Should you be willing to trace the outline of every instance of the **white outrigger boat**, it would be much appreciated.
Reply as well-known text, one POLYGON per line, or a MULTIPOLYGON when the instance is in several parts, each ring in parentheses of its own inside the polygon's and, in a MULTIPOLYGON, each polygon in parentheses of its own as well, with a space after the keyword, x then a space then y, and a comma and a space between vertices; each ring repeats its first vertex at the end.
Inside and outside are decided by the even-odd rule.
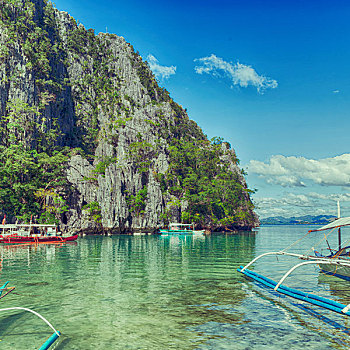
POLYGON ((350 305, 345 305, 332 300, 296 289, 290 288, 283 284, 288 276, 297 269, 311 265, 319 266, 322 272, 345 280, 350 280, 350 239, 342 243, 340 227, 350 226, 350 217, 344 218, 340 218, 320 228, 310 231, 300 239, 285 249, 277 252, 268 252, 258 256, 244 266, 240 266, 237 271, 265 286, 275 291, 300 300, 343 314, 350 316, 350 305), (277 282, 249 269, 256 261, 264 257, 273 256, 284 256, 293 257, 303 261, 297 263, 287 271, 284 274, 277 282), (324 240, 327 244, 327 248, 331 254, 322 254, 313 248, 309 249, 310 254, 300 254, 286 251, 310 234, 318 231, 329 231, 329 233, 325 234, 320 243, 324 240), (331 249, 328 238, 333 231, 338 232, 338 247, 331 249))
POLYGON ((162 236, 167 235, 174 235, 172 234, 179 235, 187 235, 192 234, 197 235, 201 235, 205 233, 205 230, 195 230, 194 227, 194 223, 189 224, 175 223, 170 223, 169 225, 169 229, 161 229, 159 230, 162 236))

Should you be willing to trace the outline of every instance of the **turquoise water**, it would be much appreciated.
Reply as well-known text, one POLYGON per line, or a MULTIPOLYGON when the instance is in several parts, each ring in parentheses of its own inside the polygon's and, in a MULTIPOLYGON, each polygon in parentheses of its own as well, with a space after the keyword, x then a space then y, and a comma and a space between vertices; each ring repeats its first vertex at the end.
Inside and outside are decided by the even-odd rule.
MULTIPOLYGON (((247 280, 235 271, 237 267, 248 262, 257 255, 270 250, 278 250, 305 234, 308 227, 262 227, 257 235, 251 234, 172 237, 142 236, 88 237, 79 239, 76 244, 8 247, 0 246, 0 255, 2 259, 1 281, 10 280, 17 290, 0 300, 0 308, 18 306, 31 308, 44 316, 63 334, 55 349, 262 349, 349 349, 350 319, 319 308, 302 304, 292 299, 277 296, 247 280)), ((25 312, 0 312, 0 349, 37 349, 52 333, 48 326, 35 316, 25 312)), ((304 269, 304 274, 297 272, 286 281, 287 285, 316 293, 345 303, 350 302, 348 283, 329 276, 320 275, 315 267, 304 269)), ((253 268, 275 279, 292 263, 289 259, 266 258, 253 268)), ((304 251, 311 242, 295 246, 296 251, 304 251)))

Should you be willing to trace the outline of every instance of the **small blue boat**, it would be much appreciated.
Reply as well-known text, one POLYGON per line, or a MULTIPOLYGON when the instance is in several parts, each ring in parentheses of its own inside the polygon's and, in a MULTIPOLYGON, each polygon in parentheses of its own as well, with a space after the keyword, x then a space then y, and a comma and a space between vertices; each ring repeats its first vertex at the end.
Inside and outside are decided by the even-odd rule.
POLYGON ((205 230, 195 230, 194 227, 194 223, 189 224, 175 223, 170 223, 169 225, 169 229, 161 229, 159 230, 162 236, 167 235, 194 235, 198 234, 200 235, 204 234, 205 230))

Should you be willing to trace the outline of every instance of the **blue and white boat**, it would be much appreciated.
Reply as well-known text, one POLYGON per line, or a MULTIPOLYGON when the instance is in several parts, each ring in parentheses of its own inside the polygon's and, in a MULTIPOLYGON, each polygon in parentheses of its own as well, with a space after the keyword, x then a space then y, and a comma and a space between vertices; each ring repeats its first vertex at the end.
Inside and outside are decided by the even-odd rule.
POLYGON ((341 227, 350 226, 350 217, 344 218, 340 218, 318 229, 308 231, 306 235, 299 239, 287 248, 277 252, 268 252, 258 256, 244 266, 240 266, 237 271, 252 279, 262 285, 282 294, 334 311, 338 313, 350 316, 350 305, 345 305, 335 301, 300 290, 287 287, 284 283, 287 278, 293 272, 307 266, 314 265, 319 266, 322 272, 326 274, 341 278, 345 280, 350 280, 350 239, 342 242, 341 227), (279 280, 275 281, 249 268, 258 260, 267 256, 271 256, 282 257, 282 256, 293 257, 303 261, 298 262, 287 271, 284 274, 279 280), (314 247, 310 249, 304 254, 286 252, 299 241, 299 243, 310 234, 316 232, 323 232, 328 231, 328 233, 323 235, 319 243, 327 243, 327 249, 331 253, 325 254, 316 251, 314 247), (330 247, 329 238, 334 231, 338 236, 338 243, 334 250, 330 247))
POLYGON ((169 235, 203 235, 205 232, 205 230, 195 230, 194 227, 194 223, 189 224, 175 223, 170 223, 169 225, 169 229, 161 229, 159 230, 162 236, 169 235))

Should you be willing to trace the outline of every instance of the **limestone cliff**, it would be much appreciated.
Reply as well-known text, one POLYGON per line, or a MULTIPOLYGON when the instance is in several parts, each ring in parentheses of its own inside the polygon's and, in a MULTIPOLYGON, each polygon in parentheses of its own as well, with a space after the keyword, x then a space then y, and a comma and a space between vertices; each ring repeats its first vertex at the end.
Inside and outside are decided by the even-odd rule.
POLYGON ((59 11, 44 0, 0 0, 0 106, 2 145, 8 149, 14 142, 22 145, 24 149, 51 156, 64 148, 66 156, 62 170, 67 183, 55 186, 53 180, 41 185, 43 204, 37 211, 37 215, 57 205, 57 197, 64 203, 57 217, 63 229, 70 230, 129 232, 140 230, 152 231, 170 221, 195 221, 200 226, 215 229, 250 228, 258 223, 234 150, 220 140, 209 141, 195 122, 190 120, 185 110, 171 99, 168 92, 159 86, 147 64, 122 37, 112 34, 95 34, 91 28, 87 30, 67 13, 59 11))

